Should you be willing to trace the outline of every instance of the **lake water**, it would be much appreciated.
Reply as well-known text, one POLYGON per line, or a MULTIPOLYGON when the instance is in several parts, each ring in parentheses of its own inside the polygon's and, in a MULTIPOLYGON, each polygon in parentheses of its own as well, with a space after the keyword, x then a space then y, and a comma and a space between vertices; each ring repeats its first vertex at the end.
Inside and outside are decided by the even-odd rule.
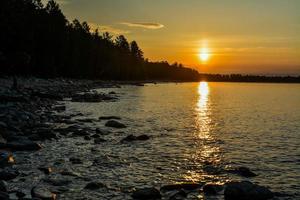
MULTIPOLYGON (((80 112, 90 117, 95 118, 114 115, 122 118, 121 122, 129 127, 123 130, 115 130, 104 127, 104 121, 86 125, 94 128, 98 127, 112 132, 103 136, 107 141, 100 145, 95 145, 91 142, 72 138, 62 139, 57 142, 49 142, 48 147, 32 155, 39 154, 39 163, 43 158, 45 163, 49 163, 72 156, 80 157, 84 161, 84 165, 74 166, 67 163, 63 166, 69 168, 83 177, 102 182, 114 189, 106 191, 85 192, 80 189, 87 183, 84 179, 77 179, 73 180, 72 190, 64 193, 61 198, 88 197, 110 199, 130 199, 130 195, 120 191, 129 190, 134 187, 159 186, 170 183, 181 182, 218 182, 223 183, 229 180, 248 180, 269 187, 274 191, 292 195, 278 199, 300 199, 300 84, 224 83, 181 83, 149 84, 144 87, 130 86, 122 86, 122 88, 99 89, 100 92, 116 92, 120 98, 118 102, 96 103, 67 103, 67 113, 80 112), (236 166, 247 166, 259 176, 248 179, 230 173, 225 170, 236 166), (121 144, 120 140, 130 134, 146 134, 152 137, 147 141, 121 144), (50 148, 51 155, 46 154, 50 148), (97 165, 92 163, 98 159, 97 165)), ((189 199, 204 199, 200 194, 196 194, 189 199)))

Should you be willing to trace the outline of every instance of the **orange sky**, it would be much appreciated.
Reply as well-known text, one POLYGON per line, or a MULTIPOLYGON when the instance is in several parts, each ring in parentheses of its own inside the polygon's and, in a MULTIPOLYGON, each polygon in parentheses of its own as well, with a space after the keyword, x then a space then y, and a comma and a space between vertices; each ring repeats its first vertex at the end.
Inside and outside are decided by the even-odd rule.
POLYGON ((99 27, 103 31, 109 31, 115 35, 123 34, 130 40, 136 40, 144 51, 146 57, 153 61, 167 60, 171 63, 176 61, 197 69, 201 72, 210 73, 276 74, 300 74, 300 0, 212 0, 208 1, 192 0, 166 0, 162 1, 142 0, 60 0, 59 2, 64 12, 70 20, 76 18, 90 23, 95 27, 99 27), (204 43, 210 54, 209 60, 204 64, 199 58, 199 52, 204 43))

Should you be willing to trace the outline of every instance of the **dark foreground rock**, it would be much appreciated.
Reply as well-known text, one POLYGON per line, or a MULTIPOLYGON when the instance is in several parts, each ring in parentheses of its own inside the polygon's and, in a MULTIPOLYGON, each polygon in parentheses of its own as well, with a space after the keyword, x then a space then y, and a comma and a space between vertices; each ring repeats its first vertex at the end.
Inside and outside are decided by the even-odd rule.
POLYGON ((132 197, 133 199, 146 200, 150 200, 161 199, 161 195, 159 191, 155 188, 152 187, 150 188, 137 189, 137 190, 133 192, 132 197))
POLYGON ((215 195, 217 194, 223 190, 223 185, 215 184, 206 184, 203 186, 203 190, 204 194, 209 195, 215 195))
POLYGON ((141 141, 145 141, 150 139, 151 138, 147 135, 140 135, 138 136, 130 135, 121 140, 122 144, 124 142, 141 141))
POLYGON ((106 122, 105 126, 115 128, 126 128, 126 125, 123 124, 117 121, 113 120, 108 120, 110 121, 106 122))
POLYGON ((243 181, 239 182, 231 182, 227 184, 225 190, 224 194, 225 196, 225 200, 267 200, 273 198, 274 194, 267 188, 263 186, 260 186, 256 184, 254 184, 248 181, 243 181))

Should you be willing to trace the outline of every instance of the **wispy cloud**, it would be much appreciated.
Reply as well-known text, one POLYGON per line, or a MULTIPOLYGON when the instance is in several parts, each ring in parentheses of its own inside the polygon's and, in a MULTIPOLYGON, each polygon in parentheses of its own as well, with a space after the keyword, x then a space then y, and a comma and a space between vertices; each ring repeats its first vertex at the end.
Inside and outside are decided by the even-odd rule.
POLYGON ((130 27, 144 28, 147 29, 160 29, 164 27, 164 25, 159 23, 153 23, 143 22, 139 23, 129 22, 121 22, 123 23, 119 23, 130 27))
POLYGON ((120 29, 107 25, 100 25, 93 23, 89 23, 89 27, 90 26, 92 32, 94 32, 97 28, 99 31, 100 32, 105 33, 103 32, 108 32, 115 35, 126 34, 131 33, 127 30, 120 29))

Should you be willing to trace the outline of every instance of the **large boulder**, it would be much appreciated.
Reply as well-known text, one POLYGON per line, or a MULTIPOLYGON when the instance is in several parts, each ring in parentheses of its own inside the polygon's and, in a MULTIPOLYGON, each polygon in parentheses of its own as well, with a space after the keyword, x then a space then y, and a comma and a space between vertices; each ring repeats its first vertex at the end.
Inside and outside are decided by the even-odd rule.
POLYGON ((159 191, 155 188, 153 187, 149 187, 151 188, 146 188, 138 189, 132 193, 132 198, 134 199, 147 200, 152 199, 150 200, 161 199, 161 195, 159 191))
POLYGON ((108 120, 110 121, 106 122, 105 126, 109 127, 118 128, 126 128, 126 125, 123 124, 117 121, 113 120, 108 120))
POLYGON ((267 188, 263 186, 260 186, 256 184, 254 184, 248 181, 242 181, 240 182, 231 182, 226 184, 224 195, 225 195, 225 200, 267 200, 273 198, 274 194, 267 188))

